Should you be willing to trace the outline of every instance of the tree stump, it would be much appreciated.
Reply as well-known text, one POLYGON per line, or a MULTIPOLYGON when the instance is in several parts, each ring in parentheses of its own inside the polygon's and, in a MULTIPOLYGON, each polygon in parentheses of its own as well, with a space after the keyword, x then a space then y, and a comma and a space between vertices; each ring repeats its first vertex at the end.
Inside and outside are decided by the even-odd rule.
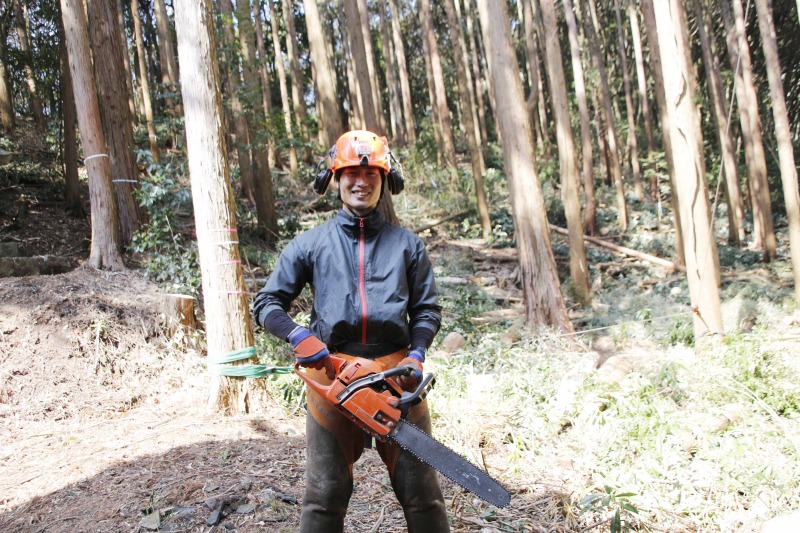
POLYGON ((164 315, 164 331, 168 337, 182 336, 187 339, 196 330, 196 323, 194 309, 194 305, 195 299, 191 296, 176 294, 166 294, 163 301, 164 315))

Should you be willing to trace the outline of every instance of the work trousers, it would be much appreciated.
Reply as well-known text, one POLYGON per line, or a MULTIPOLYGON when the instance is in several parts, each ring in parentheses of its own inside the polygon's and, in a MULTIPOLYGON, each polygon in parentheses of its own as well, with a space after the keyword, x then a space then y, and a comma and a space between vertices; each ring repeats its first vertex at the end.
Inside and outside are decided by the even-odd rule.
MULTIPOLYGON (((300 521, 300 533, 338 533, 343 531, 344 519, 353 489, 353 466, 363 452, 365 444, 365 433, 317 393, 307 388, 308 413, 306 419, 307 456, 306 461, 306 487, 300 521)), ((443 497, 435 470, 420 461, 394 442, 376 442, 376 448, 388 470, 393 490, 404 512, 409 533, 448 533, 450 530, 443 497)), ((410 409, 407 420, 427 433, 431 432, 431 420, 426 405, 424 401, 410 409)), ((405 351, 376 359, 388 368, 394 367, 404 357, 405 351)), ((330 383, 322 371, 312 371, 312 377, 325 384, 330 383)))

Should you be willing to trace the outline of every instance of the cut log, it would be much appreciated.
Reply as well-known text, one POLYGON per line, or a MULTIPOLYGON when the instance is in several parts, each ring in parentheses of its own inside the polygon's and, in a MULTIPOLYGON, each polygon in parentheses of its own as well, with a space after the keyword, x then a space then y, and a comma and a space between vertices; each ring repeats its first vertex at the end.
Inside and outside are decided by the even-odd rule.
MULTIPOLYGON (((604 248, 633 257, 674 270, 678 270, 682 272, 686 272, 685 266, 642 252, 625 247, 606 242, 596 238, 584 235, 583 237, 586 242, 593 245, 604 248)), ((568 235, 568 230, 551 224, 549 226, 551 230, 564 235, 568 235)))
POLYGON ((425 225, 416 228, 410 229, 414 233, 421 233, 421 232, 439 225, 456 218, 466 215, 470 211, 466 210, 458 213, 452 214, 425 225))
POLYGON ((165 319, 164 324, 164 329, 167 336, 171 338, 178 334, 182 334, 187 337, 196 330, 196 322, 194 308, 195 299, 191 296, 178 294, 166 294, 163 301, 164 315, 165 319))

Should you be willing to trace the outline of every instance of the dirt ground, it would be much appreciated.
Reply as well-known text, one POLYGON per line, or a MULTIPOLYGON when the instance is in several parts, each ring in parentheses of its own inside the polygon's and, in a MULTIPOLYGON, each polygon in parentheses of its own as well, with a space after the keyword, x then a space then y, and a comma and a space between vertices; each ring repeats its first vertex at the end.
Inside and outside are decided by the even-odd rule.
MULTIPOLYGON (((209 378, 200 355, 175 348, 162 334, 161 289, 144 279, 140 271, 103 272, 84 265, 67 274, 0 279, 0 527, 0 531, 51 532, 72 531, 296 531, 304 485, 304 414, 287 414, 277 405, 264 414, 225 418, 207 414, 205 407, 209 378)), ((347 517, 346 532, 404 532, 405 522, 377 453, 369 449, 355 467, 355 489, 347 517)), ((33 200, 28 207, 28 223, 14 230, 9 215, 3 216, 4 240, 18 243, 25 254, 84 254, 88 244, 88 225, 62 214, 56 206, 33 200)), ((563 515, 559 483, 535 493, 527 484, 508 487, 515 494, 512 506, 497 513, 497 517, 554 516, 553 523, 541 530, 558 531, 563 515)), ((455 531, 491 531, 494 509, 442 479, 455 531)))

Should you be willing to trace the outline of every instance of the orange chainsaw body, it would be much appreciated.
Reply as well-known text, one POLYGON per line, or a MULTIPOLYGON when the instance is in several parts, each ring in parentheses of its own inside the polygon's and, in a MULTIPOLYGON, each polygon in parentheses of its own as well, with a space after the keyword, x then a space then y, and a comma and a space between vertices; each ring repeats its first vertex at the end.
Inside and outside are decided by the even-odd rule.
POLYGON ((346 358, 333 354, 329 356, 334 364, 335 376, 331 384, 325 385, 315 380, 301 371, 299 365, 295 364, 295 371, 310 387, 338 409, 345 416, 376 439, 383 441, 396 426, 403 415, 400 406, 400 401, 403 391, 394 379, 386 379, 386 370, 382 364, 368 359, 350 357, 346 358))

